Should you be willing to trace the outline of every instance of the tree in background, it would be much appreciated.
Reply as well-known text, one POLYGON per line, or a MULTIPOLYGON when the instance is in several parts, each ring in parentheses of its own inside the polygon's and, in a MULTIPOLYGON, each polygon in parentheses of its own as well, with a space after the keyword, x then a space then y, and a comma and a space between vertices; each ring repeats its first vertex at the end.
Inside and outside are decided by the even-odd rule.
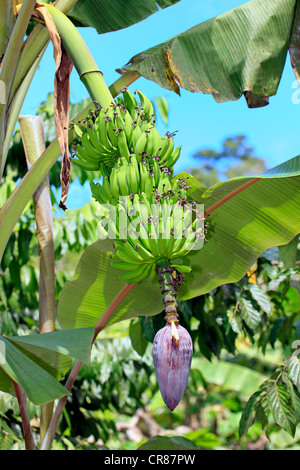
POLYGON ((210 187, 217 183, 226 179, 242 176, 249 176, 258 175, 267 170, 266 161, 254 155, 252 147, 248 145, 246 136, 241 135, 229 138, 223 141, 221 150, 205 149, 200 150, 192 156, 199 162, 197 167, 188 169, 188 171, 204 185, 210 187))

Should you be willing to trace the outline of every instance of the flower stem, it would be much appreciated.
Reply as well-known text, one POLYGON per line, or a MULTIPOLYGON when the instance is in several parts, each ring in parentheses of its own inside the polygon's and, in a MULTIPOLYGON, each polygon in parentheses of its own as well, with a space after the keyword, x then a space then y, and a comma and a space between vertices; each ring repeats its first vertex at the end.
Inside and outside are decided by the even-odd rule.
POLYGON ((175 288, 176 280, 173 276, 169 261, 165 259, 158 261, 159 282, 161 285, 161 291, 163 295, 163 302, 165 306, 164 310, 165 312, 165 319, 168 323, 173 321, 178 322, 177 305, 176 299, 177 295, 175 288))

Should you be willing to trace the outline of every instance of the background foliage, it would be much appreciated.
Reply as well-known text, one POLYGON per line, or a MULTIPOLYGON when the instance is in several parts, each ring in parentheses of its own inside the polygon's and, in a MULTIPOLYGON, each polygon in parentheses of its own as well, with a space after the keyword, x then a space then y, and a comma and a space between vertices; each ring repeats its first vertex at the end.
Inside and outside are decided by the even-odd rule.
MULTIPOLYGON (((269 250, 262 255, 249 273, 239 282, 222 286, 207 294, 179 303, 180 323, 189 330, 194 342, 194 355, 188 388, 183 401, 172 414, 163 404, 156 381, 151 356, 151 344, 155 334, 163 324, 163 316, 143 317, 113 325, 101 334, 94 347, 90 367, 84 366, 81 370, 63 415, 54 448, 94 448, 135 449, 152 436, 180 435, 190 439, 195 445, 205 449, 260 449, 299 449, 300 434, 297 424, 299 420, 299 385, 300 369, 295 341, 300 338, 300 307, 299 240, 297 236, 289 245, 269 250)), ((0 280, 1 301, 0 306, 0 334, 19 335, 37 332, 38 304, 38 247, 35 235, 35 223, 32 203, 29 203, 10 240, 5 252, 0 280)), ((80 255, 87 246, 97 240, 96 204, 92 199, 90 204, 66 213, 63 218, 54 213, 56 302, 66 280, 71 278, 80 255)), ((257 173, 257 168, 264 169, 264 162, 254 154, 242 135, 226 139, 220 152, 214 149, 199 151, 194 159, 203 164, 192 172, 204 182, 205 177, 223 179, 230 175, 257 173)), ((0 445, 2 449, 23 448, 20 420, 15 398, 0 392, 0 445)), ((14 188, 24 159, 17 131, 10 151, 5 182, 1 187, 0 206, 14 188)), ((51 140, 52 96, 39 109, 46 122, 46 134, 51 140)), ((29 411, 32 425, 38 424, 39 408, 29 403, 29 411)), ((58 180, 59 167, 55 166, 50 176, 54 198, 58 180)), ((82 183, 86 178, 76 168, 77 175, 82 183)))

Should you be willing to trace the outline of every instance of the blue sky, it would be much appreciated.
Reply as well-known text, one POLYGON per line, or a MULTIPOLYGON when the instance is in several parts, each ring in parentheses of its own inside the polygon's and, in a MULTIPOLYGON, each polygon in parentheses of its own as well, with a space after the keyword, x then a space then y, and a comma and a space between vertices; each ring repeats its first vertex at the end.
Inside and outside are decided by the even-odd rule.
MULTIPOLYGON (((193 153, 202 148, 219 149, 224 139, 239 134, 247 135, 249 145, 253 147, 256 155, 265 159, 269 168, 300 154, 298 141, 300 105, 292 101, 292 96, 300 97, 288 56, 282 78, 276 96, 270 98, 270 104, 263 108, 249 110, 243 97, 239 101, 217 104, 210 95, 196 94, 181 90, 181 97, 141 77, 130 87, 132 91, 139 87, 152 101, 155 97, 165 97, 169 106, 169 117, 167 126, 160 120, 157 125, 158 129, 162 134, 168 131, 178 131, 175 140, 176 145, 182 145, 181 157, 176 166, 176 172, 198 164, 192 157, 193 153)), ((79 28, 81 33, 92 53, 109 86, 120 76, 115 70, 128 62, 133 55, 162 42, 204 21, 246 2, 237 0, 182 0, 176 4, 156 13, 142 22, 120 31, 99 35, 93 29, 79 28)), ((53 85, 55 68, 52 45, 49 45, 31 86, 23 106, 21 114, 36 114, 39 105, 53 89, 53 85)), ((75 185, 70 192, 68 203, 69 207, 74 207, 88 201, 90 195, 88 185, 82 190, 75 185)), ((77 102, 88 96, 74 69, 71 78, 71 102, 77 102)))

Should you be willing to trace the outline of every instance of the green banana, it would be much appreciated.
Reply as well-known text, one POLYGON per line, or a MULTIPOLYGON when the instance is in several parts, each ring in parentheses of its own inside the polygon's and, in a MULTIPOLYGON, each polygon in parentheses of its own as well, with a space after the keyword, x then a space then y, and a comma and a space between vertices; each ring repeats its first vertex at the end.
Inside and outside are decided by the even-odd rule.
POLYGON ((137 265, 129 262, 123 261, 112 260, 111 264, 112 266, 112 267, 125 271, 132 271, 136 269, 137 267, 137 265))
POLYGON ((99 170, 99 165, 96 163, 94 163, 88 162, 73 158, 72 160, 72 164, 73 163, 81 168, 85 170, 91 171, 95 171, 99 170))
POLYGON ((130 154, 126 137, 125 132, 126 131, 121 130, 118 135, 117 138, 118 142, 118 146, 120 154, 120 156, 124 157, 129 161, 130 154))
POLYGON ((130 264, 131 266, 128 267, 128 270, 133 270, 140 266, 140 261, 139 259, 137 263, 137 260, 133 258, 124 251, 125 242, 124 244, 123 242, 123 247, 118 249, 119 250, 115 253, 111 254, 111 259, 114 261, 120 261, 120 260, 130 264))
POLYGON ((165 253, 166 247, 166 238, 164 238, 168 235, 165 233, 165 229, 163 221, 163 217, 161 215, 158 226, 159 230, 158 237, 159 235, 158 242, 158 249, 161 255, 162 255, 165 253))
POLYGON ((109 177, 107 176, 103 176, 102 184, 102 188, 105 195, 107 201, 110 201, 114 196, 112 192, 111 187, 109 181, 109 177))
POLYGON ((76 155, 80 160, 88 162, 95 164, 100 165, 100 160, 90 156, 90 155, 81 145, 77 145, 76 150, 76 155))
POLYGON ((147 166, 146 163, 144 163, 140 162, 139 165, 140 184, 140 190, 141 192, 145 192, 145 188, 146 182, 148 178, 149 174, 147 170, 147 166))
POLYGON ((152 162, 152 168, 155 184, 156 188, 157 187, 162 176, 162 174, 159 167, 158 163, 156 159, 153 159, 152 162))
POLYGON ((137 178, 137 175, 135 165, 130 161, 128 165, 127 172, 128 170, 128 177, 130 193, 134 193, 134 194, 138 193, 139 189, 139 182, 137 178))
POLYGON ((138 94, 141 101, 141 104, 143 108, 145 114, 145 118, 148 120, 154 116, 154 108, 152 103, 140 90, 136 90, 137 95, 138 94))
POLYGON ((150 135, 152 140, 152 155, 156 155, 160 148, 161 142, 161 137, 158 131, 154 126, 150 131, 150 135))
POLYGON ((139 244, 146 250, 150 253, 152 254, 151 247, 151 245, 149 241, 148 228, 148 224, 146 224, 147 228, 146 230, 145 226, 141 223, 139 227, 139 244))
POLYGON ((142 134, 142 132, 139 126, 136 125, 133 129, 131 137, 131 147, 134 152, 134 150, 136 145, 138 141, 142 134))
POLYGON ((152 281, 155 278, 156 274, 156 265, 154 264, 152 264, 148 274, 146 278, 145 277, 145 281, 150 282, 148 281, 152 281))
POLYGON ((124 243, 124 250, 126 254, 132 258, 132 260, 135 260, 139 262, 143 262, 144 261, 140 254, 137 251, 132 245, 130 241, 127 241, 127 243, 124 243))
POLYGON ((83 132, 80 127, 76 124, 74 124, 73 127, 75 132, 77 136, 81 139, 83 132))
POLYGON ((107 202, 103 199, 101 191, 101 187, 99 183, 95 184, 92 182, 91 181, 90 185, 92 193, 92 196, 101 204, 102 204, 106 203, 107 202))
POLYGON ((121 111, 119 107, 118 111, 115 111, 114 116, 114 121, 116 129, 120 130, 124 130, 124 122, 120 113, 121 113, 121 111))
POLYGON ((170 156, 166 158, 165 166, 169 167, 167 168, 172 168, 175 164, 179 158, 180 156, 181 150, 181 146, 177 146, 170 156))
MULTIPOLYGON (((141 115, 139 119, 137 122, 139 127, 140 127, 142 133, 143 132, 151 130, 149 128, 149 124, 147 120, 148 119, 143 119, 141 115)), ((144 114, 143 115, 144 117, 144 114)))
POLYGON ((120 280, 124 280, 129 281, 132 283, 143 281, 149 273, 150 269, 151 269, 151 265, 147 264, 142 264, 141 266, 134 271, 130 272, 127 272, 118 276, 119 281, 120 280))
POLYGON ((91 143, 94 148, 100 155, 103 154, 107 154, 107 150, 100 142, 96 134, 94 129, 94 125, 93 121, 89 120, 87 123, 86 128, 89 139, 91 143))
POLYGON ((114 117, 113 111, 114 112, 112 108, 109 108, 109 109, 106 115, 106 124, 107 134, 109 139, 114 147, 117 148, 118 146, 118 141, 116 133, 116 129, 114 117))
POLYGON ((124 131, 128 144, 129 148, 131 143, 131 138, 133 130, 132 119, 130 112, 125 109, 124 109, 122 117, 124 122, 124 131))
POLYGON ((155 185, 155 181, 153 175, 152 177, 150 173, 148 173, 147 178, 145 182, 145 186, 144 191, 147 196, 148 197, 150 198, 153 192, 155 185))
POLYGON ((134 152, 136 156, 141 155, 145 150, 146 145, 147 141, 147 134, 144 132, 143 132, 137 141, 135 146, 134 148, 134 152))
POLYGON ((151 214, 151 204, 145 192, 141 192, 139 196, 139 198, 141 206, 145 208, 143 214, 143 220, 143 221, 147 222, 146 221, 151 214), (145 218, 144 216, 145 213, 145 218), (145 219, 146 217, 146 220, 144 220, 145 219))
POLYGON ((172 154, 174 148, 174 144, 172 136, 171 138, 167 137, 168 141, 168 145, 165 151, 161 157, 158 164, 167 166, 166 163, 166 162, 171 154, 172 154))
POLYGON ((146 130, 145 133, 147 138, 145 148, 144 150, 146 154, 150 157, 152 156, 153 150, 153 140, 152 135, 150 130, 146 130))
POLYGON ((125 196, 129 194, 129 190, 127 176, 127 170, 125 166, 120 166, 118 167, 117 176, 120 190, 120 194, 124 196, 125 196))
POLYGON ((110 185, 111 191, 114 197, 118 200, 120 195, 120 190, 118 180, 118 169, 116 168, 114 168, 111 173, 110 178, 110 185))
POLYGON ((106 121, 106 117, 107 117, 103 109, 100 112, 100 113, 96 119, 94 124, 96 135, 97 135, 99 140, 108 151, 114 150, 114 148, 109 138, 108 138, 106 121))
POLYGON ((161 162, 168 148, 169 144, 169 138, 166 136, 162 136, 160 140, 160 145, 158 150, 156 153, 160 158, 159 163, 161 162))
POLYGON ((96 161, 101 161, 101 155, 93 146, 91 142, 87 133, 84 133, 81 140, 82 146, 83 146, 85 151, 89 156, 89 157, 94 159, 96 161))
POLYGON ((104 164, 106 163, 100 163, 100 170, 102 175, 105 176, 110 176, 111 170, 104 164))
POLYGON ((156 237, 156 232, 152 222, 149 234, 149 243, 151 252, 155 258, 159 259, 161 256, 158 246, 158 240, 156 237))
POLYGON ((154 259, 152 254, 148 249, 144 248, 141 244, 137 243, 136 248, 136 249, 138 253, 142 258, 145 261, 153 261, 153 259, 154 259))
POLYGON ((134 96, 132 94, 129 90, 126 90, 123 94, 123 100, 125 108, 130 112, 131 116, 133 121, 136 121, 137 117, 137 103, 134 96))

